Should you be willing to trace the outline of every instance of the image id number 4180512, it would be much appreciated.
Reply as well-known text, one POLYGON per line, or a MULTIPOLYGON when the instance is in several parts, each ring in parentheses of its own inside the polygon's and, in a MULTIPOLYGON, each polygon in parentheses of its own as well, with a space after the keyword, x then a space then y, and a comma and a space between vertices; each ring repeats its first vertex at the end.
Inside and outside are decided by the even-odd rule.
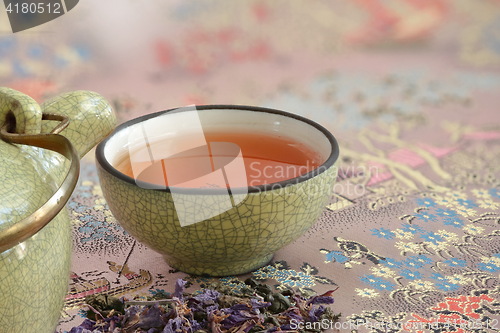
POLYGON ((64 11, 60 2, 9 2, 6 7, 7 13, 11 14, 15 13, 16 14, 62 14, 64 11))

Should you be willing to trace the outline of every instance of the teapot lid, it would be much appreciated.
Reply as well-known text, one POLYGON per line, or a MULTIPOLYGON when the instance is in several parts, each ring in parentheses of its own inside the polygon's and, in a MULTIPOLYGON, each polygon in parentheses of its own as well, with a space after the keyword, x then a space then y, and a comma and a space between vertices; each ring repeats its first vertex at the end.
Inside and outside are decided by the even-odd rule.
POLYGON ((41 105, 30 97, 18 91, 5 87, 0 87, 0 239, 0 253, 31 237, 47 224, 64 206, 76 185, 79 174, 79 156, 85 153, 99 141, 111 132, 115 125, 116 119, 109 103, 97 93, 88 91, 74 91, 57 96, 41 105), (54 175, 55 164, 53 158, 60 158, 55 154, 47 154, 38 148, 54 151, 72 161, 64 179, 64 173, 54 175), (56 185, 49 172, 60 186, 57 190, 56 185), (54 129, 54 121, 60 122, 54 129), (64 130, 64 136, 58 134, 64 130), (75 143, 74 147, 69 140, 75 143))

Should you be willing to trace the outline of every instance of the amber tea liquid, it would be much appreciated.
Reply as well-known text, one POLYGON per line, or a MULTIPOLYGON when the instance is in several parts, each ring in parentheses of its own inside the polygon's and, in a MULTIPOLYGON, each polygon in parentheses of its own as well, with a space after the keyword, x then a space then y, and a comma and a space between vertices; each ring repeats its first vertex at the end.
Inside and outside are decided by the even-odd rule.
MULTIPOLYGON (((319 167, 323 162, 319 154, 306 145, 288 138, 273 135, 245 132, 218 131, 220 132, 204 132, 208 147, 202 147, 198 150, 194 150, 188 154, 179 154, 159 160, 139 161, 133 156, 146 156, 152 144, 156 150, 161 149, 162 141, 155 142, 125 154, 115 165, 116 169, 128 176, 145 182, 163 186, 178 186, 169 182, 169 175, 175 174, 177 179, 190 180, 181 187, 197 188, 221 187, 202 176, 216 171, 218 158, 227 158, 225 151, 219 155, 213 149, 209 149, 211 144, 220 142, 233 143, 240 148, 245 170, 246 177, 232 178, 230 184, 226 183, 224 185, 233 187, 254 186, 278 182, 302 175, 319 167), (138 174, 134 174, 134 170, 143 170, 138 174), (168 174, 165 165, 168 165, 168 174), (132 163, 136 163, 135 168, 132 163)), ((172 139, 181 141, 190 140, 190 134, 176 136, 172 139)))

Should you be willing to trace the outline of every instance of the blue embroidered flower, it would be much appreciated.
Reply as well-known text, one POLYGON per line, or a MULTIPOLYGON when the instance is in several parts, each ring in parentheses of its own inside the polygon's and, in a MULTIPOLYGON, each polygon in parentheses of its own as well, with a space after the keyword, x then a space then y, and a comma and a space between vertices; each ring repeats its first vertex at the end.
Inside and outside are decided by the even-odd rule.
POLYGON ((419 212, 414 215, 416 219, 421 220, 425 222, 427 222, 431 221, 436 220, 436 216, 433 214, 426 212, 419 212))
POLYGON ((416 201, 419 206, 432 207, 436 206, 436 205, 435 201, 429 198, 418 198, 416 201))
POLYGON ((458 217, 459 216, 457 212, 451 209, 437 208, 435 210, 435 214, 441 217, 446 218, 458 217))
POLYGON ((109 233, 109 229, 105 228, 85 229, 83 227, 79 229, 79 231, 85 234, 91 234, 87 237, 83 237, 79 239, 83 243, 95 241, 101 239, 109 243, 113 243, 114 242, 116 238, 115 237, 112 233, 109 233))
POLYGON ((478 266, 480 270, 491 272, 495 272, 500 271, 500 267, 491 263, 479 263, 478 266))
POLYGON ((420 236, 427 241, 432 243, 436 245, 438 245, 440 241, 441 242, 444 241, 444 238, 440 235, 433 232, 428 232, 420 236))
POLYGON ((341 251, 331 251, 327 253, 325 253, 327 263, 328 262, 335 262, 344 263, 350 260, 349 257, 345 256, 341 251))
POLYGON ((415 271, 407 269, 403 269, 402 271, 401 269, 401 276, 402 276, 410 280, 420 279, 424 277, 423 276, 419 271, 415 271))
POLYGON ((152 296, 156 296, 157 298, 155 299, 160 299, 157 297, 163 297, 165 298, 170 297, 170 293, 166 292, 164 289, 160 289, 156 288, 154 289, 150 289, 149 292, 150 292, 152 296))
POLYGON ((383 260, 379 263, 383 264, 388 267, 395 268, 400 268, 402 264, 401 263, 401 262, 394 260, 396 259, 388 258, 386 256, 385 260, 383 260))
POLYGON ((445 291, 453 291, 459 289, 460 287, 459 285, 452 283, 448 281, 442 281, 440 282, 436 282, 435 285, 439 289, 445 291))
POLYGON ((87 211, 89 207, 80 203, 75 200, 70 200, 68 204, 69 208, 73 211, 74 211, 78 213, 83 213, 87 211))
POLYGON ((483 262, 478 264, 479 269, 490 272, 499 272, 500 270, 500 254, 495 254, 490 258, 483 258, 483 262))
POLYGON ((433 273, 430 277, 431 279, 439 281, 447 281, 446 277, 441 274, 437 273, 433 273))
POLYGON ((361 281, 365 283, 370 285, 376 289, 381 290, 390 290, 394 289, 395 285, 395 284, 382 278, 374 276, 375 275, 365 275, 360 278, 361 281))
POLYGON ((280 283, 289 287, 312 287, 316 284, 314 279, 315 278, 301 271, 289 270, 279 270, 275 279, 280 283))
POLYGON ((82 308, 83 309, 79 309, 77 313, 77 316, 83 318, 87 318, 87 312, 88 312, 87 310, 82 308))
POLYGON ((411 268, 420 268, 426 265, 429 265, 433 263, 432 259, 424 255, 417 255, 415 256, 411 256, 409 257, 405 260, 403 262, 404 265, 411 268))
POLYGON ((488 191, 491 196, 496 198, 500 199, 500 189, 496 188, 492 188, 488 191))
POLYGON ((372 231, 372 234, 380 238, 389 239, 393 239, 395 235, 391 230, 385 228, 381 228, 379 229, 373 229, 369 230, 372 231))
POLYGON ((422 233, 424 232, 424 229, 421 227, 417 225, 413 224, 404 224, 401 229, 405 232, 409 232, 413 234, 422 233))
POLYGON ((226 277, 223 277, 219 279, 219 281, 223 287, 228 289, 233 293, 242 295, 245 293, 245 289, 247 289, 247 285, 240 280, 234 277, 230 276, 226 277))
POLYGON ((457 217, 452 217, 454 218, 445 218, 443 221, 444 225, 452 226, 458 228, 462 228, 464 224, 464 221, 457 217))
POLYGON ((264 280, 265 279, 273 279, 277 273, 278 271, 277 267, 274 265, 268 265, 263 267, 262 267, 253 273, 256 278, 264 280))
MULTIPOLYGON (((86 227, 87 226, 96 227, 100 225, 101 223, 97 222, 96 218, 92 215, 87 213, 83 215, 78 217, 78 220, 82 221, 80 222, 85 222, 86 227)), ((107 226, 107 224, 108 223, 104 222, 102 224, 103 226, 107 226)))
POLYGON ((470 208, 478 207, 479 206, 472 201, 473 200, 467 199, 457 198, 456 200, 457 204, 463 207, 471 209, 470 208))
POLYGON ((447 264, 448 266, 455 267, 465 267, 466 263, 466 261, 462 259, 452 258, 451 259, 445 260, 443 263, 447 264))

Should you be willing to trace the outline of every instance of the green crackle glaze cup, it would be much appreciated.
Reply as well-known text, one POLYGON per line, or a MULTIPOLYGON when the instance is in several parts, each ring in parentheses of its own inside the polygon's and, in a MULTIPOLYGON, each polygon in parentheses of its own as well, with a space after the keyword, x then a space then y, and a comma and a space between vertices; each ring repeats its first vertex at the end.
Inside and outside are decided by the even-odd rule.
MULTIPOLYGON (((277 110, 257 107, 226 105, 211 105, 169 110, 140 117, 122 124, 106 139, 99 144, 96 150, 98 173, 104 196, 117 221, 132 235, 147 246, 163 255, 170 266, 190 274, 220 276, 242 274, 256 269, 268 263, 276 251, 299 237, 314 224, 329 200, 337 174, 336 163, 339 152, 338 144, 330 132, 316 123, 300 116, 277 110), (153 147, 154 140, 167 140, 173 136, 192 133, 198 125, 204 130, 255 133, 287 138, 312 148, 320 154, 321 166, 300 176, 275 183, 233 188, 190 188, 159 186, 134 179, 117 170, 117 166, 129 150, 146 143, 147 147, 153 147), (197 125, 188 120, 194 118, 200 119, 197 125), (136 133, 156 133, 142 137, 136 133), (228 195, 232 205, 226 206, 228 195), (185 223, 186 216, 194 221, 185 223)), ((216 171, 226 166, 215 166, 216 171)))
POLYGON ((52 333, 56 327, 68 286, 72 240, 69 213, 63 208, 77 183, 80 158, 114 129, 116 120, 109 104, 98 94, 87 91, 75 91, 58 96, 40 105, 30 97, 12 89, 4 87, 0 89, 0 276, 0 331, 12 333, 52 333))

